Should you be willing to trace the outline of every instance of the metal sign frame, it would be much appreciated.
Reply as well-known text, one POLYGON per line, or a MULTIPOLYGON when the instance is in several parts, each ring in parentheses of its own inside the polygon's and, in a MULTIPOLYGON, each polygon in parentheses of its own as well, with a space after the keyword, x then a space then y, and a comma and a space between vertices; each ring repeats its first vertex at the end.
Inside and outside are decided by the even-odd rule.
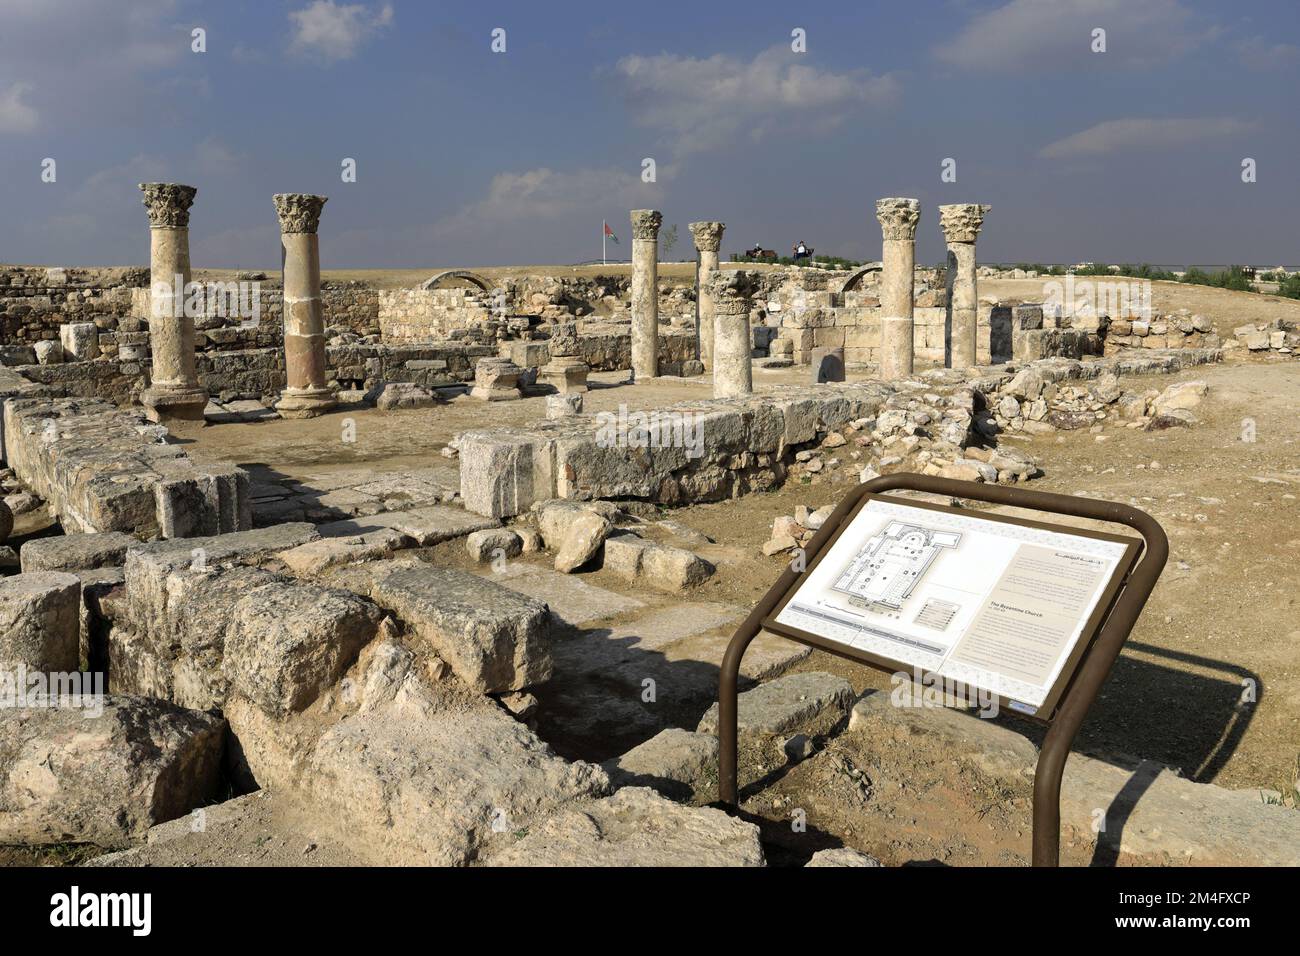
MULTIPOLYGON (((1168 557, 1168 540, 1161 526, 1144 511, 1114 502, 908 473, 881 476, 857 487, 841 501, 806 548, 805 570, 787 569, 736 631, 725 652, 719 675, 719 791, 722 804, 738 809, 737 753, 738 745, 737 719, 739 666, 745 650, 800 584, 867 499, 891 490, 910 490, 1126 525, 1142 535, 1141 559, 1134 566, 1132 560, 1138 548, 1132 548, 1075 646, 1073 674, 1062 671, 1060 687, 1053 687, 1054 710, 1031 717, 1047 725, 1034 779, 1032 858, 1033 866, 1059 866, 1060 789, 1064 766, 1075 737, 1158 580, 1168 557)), ((874 659, 846 646, 782 627, 773 633, 876 668, 892 667, 897 663, 874 659)), ((1111 539, 1115 536, 1010 518, 1017 524, 1111 539)), ((899 498, 888 500, 911 506, 920 502, 899 498)))

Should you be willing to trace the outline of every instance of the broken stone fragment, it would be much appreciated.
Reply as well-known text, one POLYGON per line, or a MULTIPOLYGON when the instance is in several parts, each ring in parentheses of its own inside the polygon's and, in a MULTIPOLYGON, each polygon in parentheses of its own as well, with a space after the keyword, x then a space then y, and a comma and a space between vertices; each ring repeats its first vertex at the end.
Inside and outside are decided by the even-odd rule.
POLYGON ((413 383, 388 383, 383 388, 376 400, 376 408, 382 411, 428 408, 437 404, 437 399, 431 391, 413 383))
POLYGON ((492 561, 501 558, 512 558, 521 554, 524 549, 520 535, 509 529, 497 528, 477 531, 473 532, 466 537, 467 552, 472 559, 480 563, 492 561))
POLYGON ((557 551, 554 561, 555 570, 565 573, 573 572, 594 558, 613 528, 613 524, 608 518, 593 511, 584 511, 568 523, 568 527, 557 551))

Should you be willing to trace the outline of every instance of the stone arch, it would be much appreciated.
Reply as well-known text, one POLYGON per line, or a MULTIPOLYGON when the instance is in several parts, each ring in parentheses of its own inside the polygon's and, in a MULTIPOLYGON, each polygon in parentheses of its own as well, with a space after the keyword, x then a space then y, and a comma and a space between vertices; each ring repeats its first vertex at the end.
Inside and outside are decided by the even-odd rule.
POLYGON ((878 272, 882 270, 882 264, 877 263, 873 263, 864 266, 847 278, 839 291, 840 296, 841 295, 856 288, 865 276, 873 272, 878 272))
POLYGON ((429 290, 434 288, 443 281, 451 279, 462 279, 477 287, 486 294, 492 292, 492 287, 488 280, 469 270, 447 270, 434 275, 420 285, 420 289, 429 290))

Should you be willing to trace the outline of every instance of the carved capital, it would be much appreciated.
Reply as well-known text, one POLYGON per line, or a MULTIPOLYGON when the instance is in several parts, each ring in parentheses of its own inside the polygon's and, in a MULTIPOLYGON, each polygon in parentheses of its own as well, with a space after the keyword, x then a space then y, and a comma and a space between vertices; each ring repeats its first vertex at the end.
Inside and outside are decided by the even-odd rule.
POLYGON ((698 251, 710 251, 715 253, 719 251, 725 226, 723 222, 711 221, 689 223, 689 228, 694 240, 695 245, 698 251))
POLYGON ((713 298, 716 309, 725 313, 747 311, 749 307, 749 300, 756 291, 758 286, 754 272, 747 270, 719 270, 710 274, 707 280, 708 288, 713 298))
POLYGON ((662 221, 662 213, 656 210, 631 210, 631 221, 634 239, 657 241, 658 234, 662 221))
POLYGON ((317 233, 322 207, 327 201, 327 197, 310 194, 275 194, 273 197, 280 223, 282 234, 306 233, 313 234, 317 233))
POLYGON ((975 243, 977 239, 985 215, 992 206, 985 204, 951 204, 939 206, 940 224, 947 242, 975 243))
POLYGON ((899 239, 914 240, 920 213, 920 200, 908 198, 884 198, 876 202, 876 214, 881 227, 884 240, 899 239))
POLYGON ((195 187, 171 183, 141 183, 138 188, 144 193, 143 203, 147 210, 151 228, 183 228, 188 226, 189 210, 197 191, 195 187))

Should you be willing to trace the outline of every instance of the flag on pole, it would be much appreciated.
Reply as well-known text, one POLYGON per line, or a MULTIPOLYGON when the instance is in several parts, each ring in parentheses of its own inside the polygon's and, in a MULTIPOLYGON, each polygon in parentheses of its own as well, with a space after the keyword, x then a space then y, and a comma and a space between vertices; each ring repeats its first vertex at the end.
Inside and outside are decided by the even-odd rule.
POLYGON ((607 222, 603 222, 603 236, 611 240, 616 244, 620 244, 617 237, 609 226, 607 222))

